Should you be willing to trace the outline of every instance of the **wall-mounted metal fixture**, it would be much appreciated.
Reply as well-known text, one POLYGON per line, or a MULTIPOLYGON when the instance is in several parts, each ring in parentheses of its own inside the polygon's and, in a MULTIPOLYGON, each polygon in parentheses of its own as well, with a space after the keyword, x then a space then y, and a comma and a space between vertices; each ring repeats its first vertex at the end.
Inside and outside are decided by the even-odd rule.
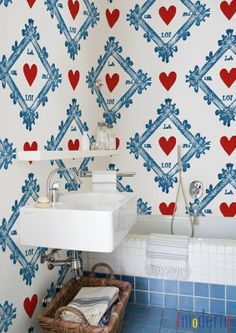
MULTIPOLYGON (((76 173, 80 175, 78 176, 81 178, 87 178, 92 177, 92 172, 90 171, 80 171, 76 173)), ((136 175, 136 173, 134 172, 117 172, 117 177, 132 177, 136 175)))
POLYGON ((52 270, 54 267, 59 266, 67 266, 71 267, 72 274, 74 278, 78 278, 83 274, 82 269, 82 260, 77 251, 72 250, 71 252, 71 256, 66 259, 62 259, 62 260, 55 259, 56 254, 57 255, 59 256, 58 252, 61 250, 57 249, 53 249, 47 254, 45 253, 41 255, 40 261, 42 264, 46 262, 47 262, 47 266, 49 270, 52 270))
POLYGON ((199 218, 198 220, 199 212, 199 206, 197 202, 199 198, 201 198, 203 194, 203 186, 202 182, 198 181, 194 181, 190 183, 189 192, 191 196, 195 201, 191 208, 192 208, 193 218, 193 223, 194 225, 198 225, 199 223, 199 218))

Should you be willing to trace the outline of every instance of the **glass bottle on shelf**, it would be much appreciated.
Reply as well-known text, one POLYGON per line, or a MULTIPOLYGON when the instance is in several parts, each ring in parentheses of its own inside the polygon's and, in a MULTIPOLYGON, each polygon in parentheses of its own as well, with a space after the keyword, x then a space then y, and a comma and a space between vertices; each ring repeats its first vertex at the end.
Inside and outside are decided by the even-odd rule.
POLYGON ((104 149, 107 150, 109 149, 109 133, 108 126, 104 123, 102 123, 103 137, 104 149))
POLYGON ((113 125, 108 125, 108 131, 109 145, 109 149, 111 150, 115 150, 116 148, 116 136, 114 132, 114 128, 113 125))
POLYGON ((92 148, 95 150, 103 150, 104 148, 104 143, 103 130, 103 126, 102 122, 98 122, 97 125, 95 137, 95 142, 93 142, 92 148))

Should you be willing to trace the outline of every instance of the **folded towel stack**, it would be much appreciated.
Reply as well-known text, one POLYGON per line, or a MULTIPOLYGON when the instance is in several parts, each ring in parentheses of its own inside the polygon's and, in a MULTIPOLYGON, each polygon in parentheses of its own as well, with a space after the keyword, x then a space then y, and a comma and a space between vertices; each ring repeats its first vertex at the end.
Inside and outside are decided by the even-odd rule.
POLYGON ((146 254, 146 270, 149 275, 162 278, 180 279, 184 280, 188 278, 190 273, 189 262, 189 237, 187 236, 170 235, 160 234, 150 234, 147 241, 146 254))
POLYGON ((96 192, 116 192, 117 175, 116 171, 109 171, 104 170, 100 171, 93 171, 92 174, 92 181, 93 191, 96 192))
MULTIPOLYGON (((106 286, 104 287, 83 287, 78 293, 75 297, 67 306, 73 307, 79 310, 83 313, 89 324, 97 326, 103 316, 106 312, 118 298, 119 294, 119 288, 106 286)), ((60 319, 67 321, 71 321, 79 323, 81 322, 80 318, 75 314, 69 311, 63 311, 60 319)))

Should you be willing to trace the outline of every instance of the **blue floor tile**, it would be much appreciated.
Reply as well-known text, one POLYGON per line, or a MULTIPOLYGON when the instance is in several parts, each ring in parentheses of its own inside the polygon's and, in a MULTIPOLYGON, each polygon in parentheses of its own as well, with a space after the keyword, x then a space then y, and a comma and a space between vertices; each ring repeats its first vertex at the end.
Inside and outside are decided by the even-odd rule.
POLYGON ((164 328, 177 329, 177 321, 175 320, 171 320, 168 318, 163 318, 161 322, 161 327, 164 328))
POLYGON ((128 323, 125 327, 124 333, 143 333, 143 326, 136 324, 132 323, 128 323))
POLYGON ((133 323, 144 326, 146 323, 147 325, 147 317, 145 316, 139 316, 130 314, 126 320, 128 322, 133 323))
POLYGON ((160 333, 176 333, 176 329, 162 328, 161 327, 160 333))
POLYGON ((133 306, 129 306, 128 310, 131 315, 142 316, 146 316, 148 311, 148 308, 146 307, 141 306, 137 305, 131 305, 133 306))
POLYGON ((138 305, 134 305, 128 304, 124 319, 125 321, 122 329, 122 333, 236 333, 236 318, 231 318, 231 329, 224 328, 227 323, 224 316, 217 315, 209 315, 204 312, 205 319, 204 326, 193 329, 192 326, 192 319, 195 318, 199 319, 198 325, 203 325, 202 317, 203 319, 203 313, 199 312, 194 313, 190 311, 179 310, 180 320, 180 327, 178 327, 178 311, 174 309, 164 309, 156 307, 150 307, 138 305), (212 328, 206 328, 209 324, 210 321, 212 328), (186 323, 186 317, 188 321, 186 323))
POLYGON ((164 309, 163 312, 163 318, 167 318, 171 320, 176 320, 177 322, 177 319, 178 311, 174 309, 164 309))
POLYGON ((230 320, 230 324, 232 328, 236 328, 236 318, 231 318, 230 320))
POLYGON ((154 326, 148 325, 143 328, 143 333, 159 333, 159 326, 154 326))

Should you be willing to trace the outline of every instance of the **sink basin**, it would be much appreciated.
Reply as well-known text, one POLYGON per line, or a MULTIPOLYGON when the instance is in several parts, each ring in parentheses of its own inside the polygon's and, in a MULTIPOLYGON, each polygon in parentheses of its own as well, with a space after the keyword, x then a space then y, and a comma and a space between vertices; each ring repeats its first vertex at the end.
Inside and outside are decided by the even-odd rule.
POLYGON ((20 233, 20 242, 25 245, 74 250, 102 252, 112 252, 125 236, 136 221, 136 195, 128 193, 97 193, 91 192, 89 193, 69 193, 61 196, 61 202, 54 204, 48 208, 36 208, 34 204, 24 206, 20 210, 20 233))

